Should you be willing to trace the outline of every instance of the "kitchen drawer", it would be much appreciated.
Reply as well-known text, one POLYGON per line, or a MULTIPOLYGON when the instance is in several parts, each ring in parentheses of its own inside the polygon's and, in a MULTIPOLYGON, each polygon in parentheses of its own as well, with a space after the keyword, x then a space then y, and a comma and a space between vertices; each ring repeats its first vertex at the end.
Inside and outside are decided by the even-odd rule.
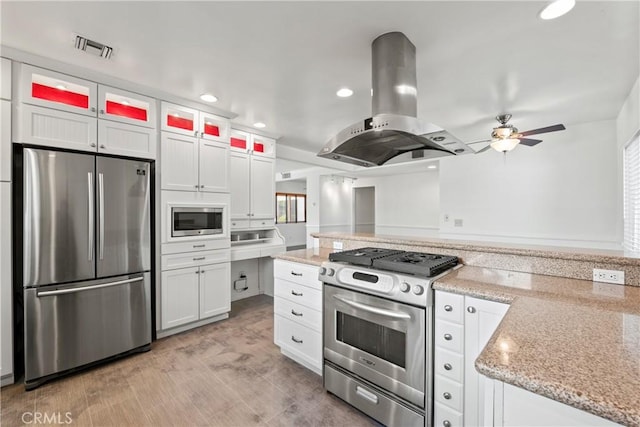
POLYGON ((464 318, 464 296, 440 291, 436 291, 435 296, 435 316, 440 319, 460 324, 463 324, 464 318))
POLYGON ((322 291, 318 290, 302 285, 285 280, 276 277, 274 283, 274 293, 276 297, 281 297, 293 302, 310 308, 318 311, 322 311, 322 291))
POLYGON ((238 220, 240 219, 231 219, 230 223, 231 225, 231 229, 245 229, 249 227, 250 225, 250 220, 244 219, 238 220))
POLYGON ((436 347, 434 353, 434 370, 435 374, 441 375, 455 381, 462 383, 464 376, 464 359, 463 355, 446 350, 440 347, 436 347))
POLYGON ((438 319, 435 322, 435 334, 434 343, 436 347, 441 347, 447 350, 459 353, 463 353, 464 343, 464 326, 438 319))
POLYGON ((434 405, 434 427, 463 427, 463 414, 450 408, 446 406, 436 402, 434 405))
POLYGON ((310 308, 281 297, 276 297, 274 300, 274 312, 282 317, 295 322, 312 329, 318 332, 322 332, 322 312, 310 308))
POLYGON ((217 251, 197 252, 183 254, 162 255, 161 266, 162 271, 211 264, 226 262, 230 262, 230 255, 229 250, 221 250, 217 251))
POLYGON ((189 239, 184 242, 174 242, 162 244, 162 255, 175 254, 183 254, 187 252, 196 252, 207 251, 217 249, 224 249, 229 248, 230 244, 227 238, 219 238, 221 239, 198 240, 193 240, 189 239))
POLYGON ((318 280, 319 270, 319 266, 298 263, 277 259, 274 264, 274 275, 276 278, 280 278, 314 288, 322 291, 322 283, 318 280))
POLYGON ((275 225, 275 220, 273 219, 255 219, 250 221, 250 227, 253 228, 258 228, 271 227, 275 225))
POLYGON ((434 401, 445 405, 457 411, 463 411, 463 399, 464 393, 462 384, 458 382, 452 381, 440 375, 435 375, 434 386, 434 401))
POLYGON ((301 359, 305 362, 321 370, 322 362, 322 337, 320 333, 310 329, 276 314, 274 320, 274 340, 276 345, 293 356, 301 359))

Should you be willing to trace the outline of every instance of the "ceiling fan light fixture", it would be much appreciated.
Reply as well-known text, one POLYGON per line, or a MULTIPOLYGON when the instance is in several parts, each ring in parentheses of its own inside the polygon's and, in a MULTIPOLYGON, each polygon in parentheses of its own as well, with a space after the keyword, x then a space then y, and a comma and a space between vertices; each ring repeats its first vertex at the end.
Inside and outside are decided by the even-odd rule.
POLYGON ((510 151, 514 148, 519 144, 520 140, 515 138, 506 138, 502 139, 494 139, 490 144, 491 147, 497 151, 501 152, 505 152, 510 151))
POLYGON ((557 18, 567 13, 572 10, 575 5, 575 0, 555 0, 546 5, 544 9, 543 8, 539 14, 539 17, 544 20, 549 20, 557 18))

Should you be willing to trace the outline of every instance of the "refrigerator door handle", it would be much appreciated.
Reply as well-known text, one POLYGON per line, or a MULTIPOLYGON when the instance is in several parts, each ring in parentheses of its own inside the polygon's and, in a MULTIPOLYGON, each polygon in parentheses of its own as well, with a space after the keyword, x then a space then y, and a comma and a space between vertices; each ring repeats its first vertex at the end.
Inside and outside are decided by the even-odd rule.
POLYGON ((95 215, 94 211, 93 176, 93 172, 88 172, 88 232, 88 261, 93 261, 93 256, 95 244, 95 226, 94 221, 95 215))
POLYGON ((99 258, 101 261, 104 257, 104 202, 104 177, 103 173, 98 173, 99 193, 99 220, 99 258))
POLYGON ((40 297, 53 296, 58 295, 74 293, 91 290, 116 286, 131 283, 142 281, 144 280, 144 277, 138 277, 136 278, 123 280, 119 281, 96 285, 81 287, 77 288, 65 289, 50 291, 46 291, 38 292, 36 296, 40 297))

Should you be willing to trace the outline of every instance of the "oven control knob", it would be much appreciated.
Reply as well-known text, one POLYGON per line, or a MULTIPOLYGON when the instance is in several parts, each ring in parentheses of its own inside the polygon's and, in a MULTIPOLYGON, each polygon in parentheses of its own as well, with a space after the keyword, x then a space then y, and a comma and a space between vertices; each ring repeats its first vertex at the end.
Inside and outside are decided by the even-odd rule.
POLYGON ((413 293, 416 295, 420 295, 424 293, 424 288, 422 286, 418 285, 417 285, 413 287, 413 293))
POLYGON ((332 268, 328 268, 327 273, 328 276, 333 276, 335 274, 335 270, 332 268))
POLYGON ((322 275, 324 275, 326 273, 326 269, 325 267, 321 267, 319 270, 319 274, 322 275))
POLYGON ((402 282, 400 285, 400 290, 405 293, 409 292, 411 288, 410 284, 409 284, 406 282, 402 282))

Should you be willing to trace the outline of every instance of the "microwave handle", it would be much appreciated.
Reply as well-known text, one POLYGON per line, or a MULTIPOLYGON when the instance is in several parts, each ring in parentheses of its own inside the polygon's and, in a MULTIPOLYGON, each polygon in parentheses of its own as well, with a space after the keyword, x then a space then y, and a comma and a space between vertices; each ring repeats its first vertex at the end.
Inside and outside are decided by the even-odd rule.
POLYGON ((411 319, 410 315, 406 313, 396 311, 388 310, 376 307, 371 306, 347 299, 343 297, 337 295, 333 295, 334 298, 350 306, 361 310, 391 318, 398 319, 411 319))

